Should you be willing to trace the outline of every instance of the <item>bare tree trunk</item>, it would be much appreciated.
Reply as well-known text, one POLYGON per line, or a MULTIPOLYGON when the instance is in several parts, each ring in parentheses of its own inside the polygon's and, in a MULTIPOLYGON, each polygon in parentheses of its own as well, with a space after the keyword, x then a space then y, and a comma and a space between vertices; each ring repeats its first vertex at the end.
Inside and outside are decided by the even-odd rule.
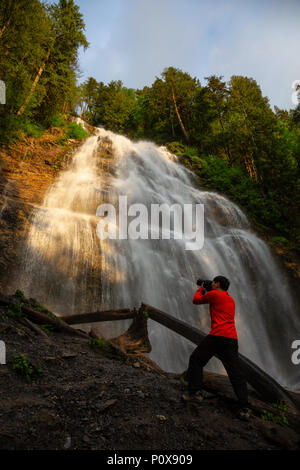
POLYGON ((174 90, 172 87, 172 96, 175 109, 180 125, 187 142, 189 143, 190 139, 189 140, 189 135, 186 130, 182 121, 177 105, 174 92, 174 90))
POLYGON ((175 137, 174 124, 173 119, 173 115, 170 109, 170 117, 172 132, 172 136, 175 137))
POLYGON ((31 98, 34 92, 40 78, 44 70, 45 66, 50 54, 50 50, 49 48, 45 59, 45 60, 43 64, 40 68, 31 87, 30 93, 28 95, 24 103, 19 110, 17 114, 18 116, 23 114, 25 110, 27 105, 31 98))

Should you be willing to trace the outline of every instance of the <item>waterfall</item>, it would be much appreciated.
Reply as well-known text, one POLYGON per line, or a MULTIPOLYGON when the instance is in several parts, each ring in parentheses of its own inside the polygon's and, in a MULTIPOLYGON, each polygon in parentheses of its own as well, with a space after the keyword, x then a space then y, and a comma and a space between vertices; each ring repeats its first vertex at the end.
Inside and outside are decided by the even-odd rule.
MULTIPOLYGON (((69 314, 123 307, 139 307, 142 301, 170 314, 206 332, 210 329, 209 306, 196 306, 192 304, 198 278, 212 279, 215 275, 225 275, 231 282, 229 292, 236 301, 236 321, 240 352, 256 363, 285 387, 295 390, 300 388, 300 370, 291 360, 292 343, 299 335, 299 319, 287 281, 278 268, 267 245, 253 233, 246 217, 237 206, 219 194, 197 189, 194 175, 177 162, 177 158, 165 149, 147 141, 133 142, 124 137, 99 128, 96 135, 88 138, 76 153, 70 165, 48 189, 41 207, 35 209, 16 285, 29 297, 34 297, 58 314, 69 314), (127 196, 128 205, 139 203, 150 209, 151 204, 204 204, 204 247, 199 250, 186 250, 182 239, 112 239, 100 240, 97 234, 97 226, 101 219, 97 214, 97 207, 105 202, 117 207, 119 196, 127 196)), ((152 347, 150 357, 166 370, 176 372, 185 370, 194 345, 178 335, 149 319, 149 336, 152 347)), ((100 331, 109 337, 117 336, 128 327, 130 321, 97 324, 100 331)), ((210 370, 223 371, 218 361, 214 359, 209 362, 210 370)))

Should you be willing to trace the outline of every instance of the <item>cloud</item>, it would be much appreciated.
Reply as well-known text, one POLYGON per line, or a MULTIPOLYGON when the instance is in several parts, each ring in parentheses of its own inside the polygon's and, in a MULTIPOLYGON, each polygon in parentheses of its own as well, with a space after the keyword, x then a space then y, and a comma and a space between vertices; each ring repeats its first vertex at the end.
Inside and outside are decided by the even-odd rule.
POLYGON ((300 29, 297 24, 300 13, 300 2, 292 0, 282 2, 278 0, 253 0, 249 3, 238 0, 115 0, 111 2, 106 0, 86 2, 78 1, 87 23, 88 39, 91 45, 88 51, 80 57, 81 68, 84 72, 84 77, 93 76, 99 81, 107 82, 120 79, 128 87, 139 88, 152 83, 165 67, 172 66, 179 68, 200 79, 201 83, 205 83, 204 77, 212 74, 223 75, 227 81, 233 74, 253 77, 262 88, 263 94, 269 97, 272 105, 287 108, 292 107, 292 82, 300 78, 300 55, 297 48, 300 43, 300 29))

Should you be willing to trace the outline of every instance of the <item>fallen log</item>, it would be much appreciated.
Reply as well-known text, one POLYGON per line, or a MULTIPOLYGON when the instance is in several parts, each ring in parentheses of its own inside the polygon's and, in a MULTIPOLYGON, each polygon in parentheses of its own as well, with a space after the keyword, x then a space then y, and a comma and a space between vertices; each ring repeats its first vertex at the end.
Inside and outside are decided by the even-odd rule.
MULTIPOLYGON (((298 407, 293 398, 287 391, 270 376, 254 363, 241 354, 239 354, 240 362, 247 381, 250 385, 266 399, 273 401, 278 401, 283 400, 285 401, 294 408, 298 408, 298 407)), ((189 340, 195 344, 198 345, 202 339, 207 335, 202 331, 155 308, 149 305, 142 303, 142 307, 148 314, 150 318, 158 322, 189 340)))
POLYGON ((89 336, 82 331, 71 327, 60 319, 56 319, 48 315, 28 308, 29 307, 21 306, 22 310, 27 317, 33 321, 44 324, 47 323, 55 327, 59 331, 69 334, 86 338, 89 336))
MULTIPOLYGON (((299 408, 296 402, 288 391, 286 390, 258 366, 241 354, 239 354, 241 365, 247 381, 261 396, 270 401, 277 401, 284 400, 294 408, 299 408)), ((149 305, 142 303, 139 311, 146 313, 153 320, 163 325, 197 345, 206 335, 204 332, 176 318, 149 305)), ((100 311, 91 313, 60 317, 68 324, 74 324, 98 322, 105 321, 112 321, 131 318, 135 318, 137 314, 135 310, 125 309, 100 311)))
MULTIPOLYGON (((42 324, 49 324, 53 326, 56 330, 72 335, 79 336, 84 338, 88 338, 87 334, 77 329, 71 327, 67 324, 65 322, 61 321, 59 317, 56 318, 54 314, 50 316, 45 313, 39 312, 30 308, 26 306, 20 302, 20 306, 22 311, 24 315, 35 323, 42 324)), ((0 298, 0 305, 6 306, 10 306, 13 302, 14 299, 12 298, 1 295, 0 298)))
POLYGON ((44 338, 44 340, 45 340, 50 343, 50 340, 46 332, 45 332, 39 327, 34 323, 29 320, 29 319, 25 317, 26 318, 21 319, 21 323, 28 327, 33 331, 44 338))
POLYGON ((81 324, 97 322, 108 321, 114 321, 134 318, 136 315, 136 311, 132 310, 128 308, 113 310, 102 311, 98 311, 90 313, 77 314, 73 315, 67 315, 59 317, 61 319, 66 323, 70 325, 75 324, 81 324))

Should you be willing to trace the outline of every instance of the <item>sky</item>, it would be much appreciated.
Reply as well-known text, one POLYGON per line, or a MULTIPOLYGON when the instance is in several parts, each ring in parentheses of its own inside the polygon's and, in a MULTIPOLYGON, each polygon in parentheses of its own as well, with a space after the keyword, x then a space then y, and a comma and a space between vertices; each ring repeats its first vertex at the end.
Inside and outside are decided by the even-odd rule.
POLYGON ((227 82, 232 75, 242 75, 255 79, 261 88, 263 95, 269 97, 270 105, 285 109, 294 108, 296 104, 293 83, 300 79, 300 0, 74 0, 83 15, 86 26, 86 37, 90 44, 87 50, 80 49, 79 62, 81 72, 80 83, 91 76, 106 84, 113 80, 121 80, 126 87, 138 89, 151 85, 166 67, 172 66, 198 78, 203 87, 206 83, 205 77, 212 75, 223 76, 227 82))

